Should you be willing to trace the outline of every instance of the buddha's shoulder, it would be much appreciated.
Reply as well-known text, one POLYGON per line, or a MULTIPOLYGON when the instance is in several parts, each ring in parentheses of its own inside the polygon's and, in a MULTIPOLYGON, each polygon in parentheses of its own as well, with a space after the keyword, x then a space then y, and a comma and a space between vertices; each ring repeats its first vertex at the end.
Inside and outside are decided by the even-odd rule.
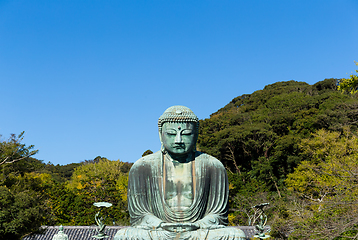
POLYGON ((215 167, 224 168, 223 163, 222 165, 221 161, 214 157, 208 154, 197 151, 196 150, 196 154, 195 161, 199 161, 205 164, 206 165, 211 165, 215 167))
POLYGON ((145 156, 139 159, 133 164, 132 168, 135 167, 148 165, 152 165, 156 162, 160 162, 161 158, 161 151, 159 151, 145 156))

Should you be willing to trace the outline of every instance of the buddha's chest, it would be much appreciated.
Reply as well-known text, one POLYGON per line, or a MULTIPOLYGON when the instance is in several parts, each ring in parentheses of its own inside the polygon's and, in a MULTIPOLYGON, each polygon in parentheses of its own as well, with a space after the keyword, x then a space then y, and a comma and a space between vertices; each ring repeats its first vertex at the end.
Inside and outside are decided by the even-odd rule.
POLYGON ((164 166, 165 168, 165 175, 164 182, 165 180, 164 197, 166 202, 172 210, 179 211, 183 211, 190 207, 192 203, 194 194, 193 189, 192 162, 186 163, 174 163, 170 161, 166 161, 164 166))

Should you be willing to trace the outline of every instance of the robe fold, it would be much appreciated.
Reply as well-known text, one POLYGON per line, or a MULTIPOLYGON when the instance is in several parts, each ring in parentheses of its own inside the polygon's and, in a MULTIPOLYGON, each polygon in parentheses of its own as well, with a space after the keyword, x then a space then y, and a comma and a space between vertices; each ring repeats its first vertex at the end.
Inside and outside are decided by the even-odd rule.
POLYGON ((195 159, 192 163, 193 199, 191 206, 187 209, 183 211, 173 211, 166 202, 164 196, 165 183, 164 178, 166 171, 161 151, 145 156, 137 161, 132 167, 129 174, 128 189, 128 208, 130 215, 132 227, 118 231, 114 239, 116 240, 173 239, 220 239, 224 240, 235 239, 245 239, 245 235, 241 230, 234 228, 226 227, 228 223, 227 215, 229 187, 226 170, 220 161, 209 155, 199 152, 195 152, 195 159), (200 228, 193 231, 181 231, 180 226, 181 223, 196 223, 200 228), (161 223, 178 223, 178 231, 167 231, 161 228, 161 223))

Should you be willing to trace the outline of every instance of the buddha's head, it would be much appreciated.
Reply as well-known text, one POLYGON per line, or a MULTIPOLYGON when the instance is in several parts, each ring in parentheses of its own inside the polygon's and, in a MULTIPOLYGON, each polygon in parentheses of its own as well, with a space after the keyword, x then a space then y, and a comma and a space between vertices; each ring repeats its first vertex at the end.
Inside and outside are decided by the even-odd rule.
POLYGON ((197 116, 188 108, 184 106, 172 106, 167 109, 161 116, 158 121, 159 133, 160 138, 163 152, 167 151, 172 155, 186 155, 192 151, 196 151, 196 143, 198 136, 199 121, 197 116))

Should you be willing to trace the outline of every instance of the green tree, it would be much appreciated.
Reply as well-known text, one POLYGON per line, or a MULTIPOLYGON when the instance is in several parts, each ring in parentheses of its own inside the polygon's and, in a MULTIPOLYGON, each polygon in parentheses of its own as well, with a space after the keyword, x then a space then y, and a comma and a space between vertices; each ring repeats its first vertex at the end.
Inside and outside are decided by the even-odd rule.
POLYGON ((18 239, 27 234, 37 231, 43 222, 47 217, 47 209, 43 192, 48 188, 48 181, 51 175, 32 172, 43 166, 42 162, 30 157, 38 152, 38 150, 33 150, 33 145, 27 146, 22 143, 24 132, 17 136, 12 134, 8 140, 0 141, 0 165, 2 169, 0 176, 0 239, 18 239))
POLYGON ((10 172, 24 172, 29 171, 29 164, 31 161, 30 157, 36 154, 39 150, 34 150, 34 145, 27 146, 22 143, 24 136, 24 131, 18 135, 12 134, 8 140, 4 140, 0 141, 0 165, 2 168, 2 174, 6 174, 10 172))
POLYGON ((48 186, 48 182, 51 176, 47 174, 26 173, 22 175, 9 174, 5 186, 3 182, 0 186, 0 239, 20 239, 25 235, 38 231, 40 226, 48 216, 48 209, 45 204, 46 199, 43 193, 48 186))
POLYGON ((49 162, 49 163, 43 165, 43 167, 38 171, 45 173, 50 173, 55 182, 60 182, 62 183, 67 181, 70 180, 75 168, 78 167, 84 163, 72 163, 64 165, 58 165, 60 164, 55 165, 49 162))
MULTIPOLYGON (((338 90, 340 90, 340 91, 352 94, 356 94, 358 91, 358 75, 351 74, 349 78, 344 78, 339 81, 338 90)), ((358 63, 356 62, 355 63, 358 67, 358 63)), ((354 70, 357 72, 358 74, 358 70, 354 70)))

